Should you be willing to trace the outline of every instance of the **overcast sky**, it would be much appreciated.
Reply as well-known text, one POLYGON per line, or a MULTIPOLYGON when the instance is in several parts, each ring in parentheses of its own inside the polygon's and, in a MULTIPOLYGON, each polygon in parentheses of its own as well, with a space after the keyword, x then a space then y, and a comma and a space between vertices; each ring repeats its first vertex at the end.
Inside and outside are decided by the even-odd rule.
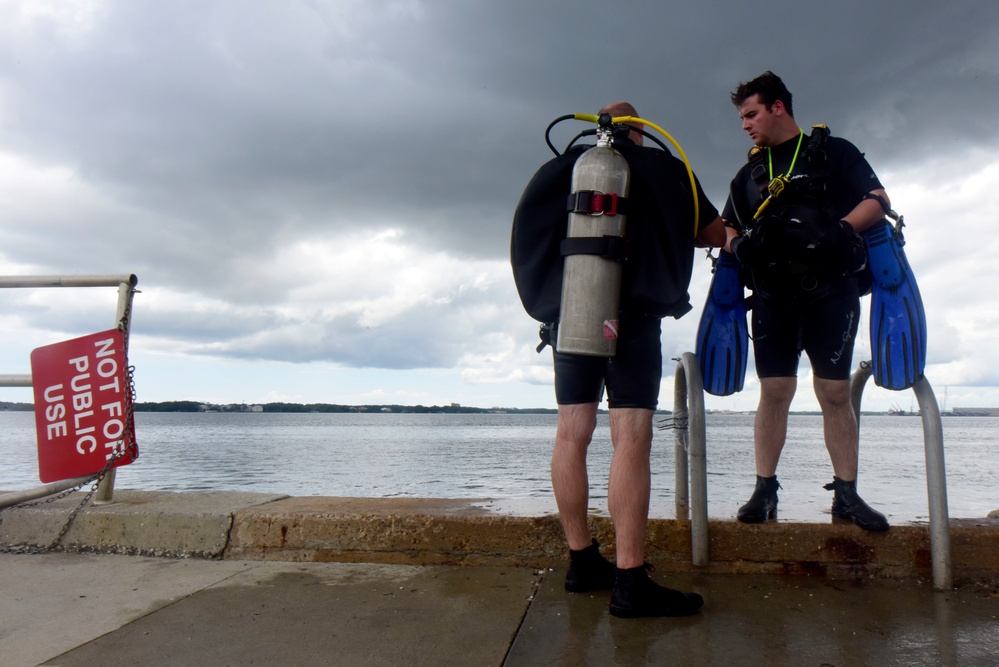
MULTIPOLYGON (((549 121, 565 113, 593 113, 606 102, 627 99, 680 143, 718 209, 750 145, 728 96, 737 84, 772 68, 791 88, 798 124, 824 123, 864 151, 907 223, 907 254, 918 277, 929 318, 929 379, 946 407, 999 406, 999 354, 993 340, 999 323, 999 130, 999 2, 983 1, 692 2, 360 1, 211 1, 0 0, 0 275, 137 274, 131 353, 140 401, 392 403, 554 408, 550 351, 536 355, 537 326, 521 309, 509 268, 509 225, 521 192, 536 169, 552 156, 542 136, 549 121)), ((111 327, 114 317, 114 288, 80 290, 3 290, 0 373, 26 373, 31 348, 111 327)), ((698 255, 691 290, 694 312, 663 327, 667 358, 691 349, 711 270, 698 255)), ((708 398, 708 408, 751 410, 759 397, 752 365, 746 390, 735 398, 708 398)), ((912 394, 876 390, 871 382, 864 408, 911 407, 912 394)), ((816 407, 806 363, 795 410, 816 407)), ((672 407, 673 362, 664 373, 661 407, 672 407)), ((29 389, 1 389, 0 400, 31 400, 29 389)), ((869 358, 866 306, 857 358, 869 358)), ((562 144, 585 126, 571 121, 555 137, 562 144)))

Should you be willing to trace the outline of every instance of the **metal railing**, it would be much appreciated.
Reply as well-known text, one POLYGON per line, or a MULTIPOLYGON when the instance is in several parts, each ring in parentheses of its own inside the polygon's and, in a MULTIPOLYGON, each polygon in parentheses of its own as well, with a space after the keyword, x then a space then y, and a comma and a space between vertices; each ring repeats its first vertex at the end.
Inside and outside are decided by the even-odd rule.
MULTIPOLYGON (((706 425, 703 380, 695 354, 687 352, 677 362, 674 387, 673 423, 675 427, 675 506, 678 519, 690 518, 692 564, 702 566, 709 564, 706 447, 706 425)), ((946 590, 952 586, 952 567, 941 417, 936 399, 928 380, 924 377, 912 387, 919 404, 923 427, 929 509, 929 522, 933 583, 935 590, 946 590)), ((851 400, 857 418, 859 435, 862 396, 866 383, 872 372, 871 361, 861 362, 851 379, 851 400)))
POLYGON ((707 495, 706 427, 703 380, 696 357, 692 352, 682 353, 677 365, 675 374, 673 419, 675 428, 675 460, 676 514, 678 519, 689 517, 691 526, 691 551, 693 564, 703 566, 708 564, 708 520, 707 495))
MULTIPOLYGON (((937 400, 928 380, 924 376, 912 386, 919 405, 924 435, 924 446, 926 466, 932 570, 934 589, 943 590, 952 587, 952 565, 950 545, 949 522, 943 442, 942 422, 937 400)), ((871 361, 863 361, 851 378, 851 399, 858 423, 858 431, 860 426, 862 393, 872 373, 871 361)))
MULTIPOLYGON (((130 322, 132 299, 138 279, 133 273, 124 275, 80 275, 58 276, 0 276, 0 288, 39 288, 62 287, 118 287, 118 298, 114 326, 123 325, 127 341, 130 322)), ((115 469, 111 468, 102 480, 94 497, 95 504, 106 504, 112 502, 115 476, 115 469)), ((33 387, 32 376, 28 374, 0 374, 0 387, 33 387)), ((48 490, 54 485, 45 485, 21 493, 25 496, 42 497, 49 494, 48 490)))

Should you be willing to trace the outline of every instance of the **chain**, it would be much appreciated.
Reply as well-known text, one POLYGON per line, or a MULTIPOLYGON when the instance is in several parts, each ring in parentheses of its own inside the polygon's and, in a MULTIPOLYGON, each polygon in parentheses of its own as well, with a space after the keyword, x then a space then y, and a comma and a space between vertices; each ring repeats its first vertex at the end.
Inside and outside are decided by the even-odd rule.
MULTIPOLYGON (((129 299, 124 312, 117 325, 118 329, 123 332, 123 345, 126 352, 126 422, 122 438, 116 444, 115 451, 101 470, 80 484, 57 494, 40 500, 22 503, 0 509, 0 525, 2 525, 3 512, 14 509, 35 507, 55 502, 80 490, 89 483, 93 484, 81 501, 70 513, 58 534, 47 546, 35 545, 22 545, 0 546, 0 553, 39 554, 48 552, 56 548, 70 529, 78 515, 90 502, 97 491, 101 483, 119 460, 128 455, 131 461, 135 461, 138 455, 136 442, 134 438, 134 409, 136 398, 134 375, 135 367, 127 365, 127 357, 131 303, 129 299)), ((133 288, 132 294, 138 291, 133 288)))

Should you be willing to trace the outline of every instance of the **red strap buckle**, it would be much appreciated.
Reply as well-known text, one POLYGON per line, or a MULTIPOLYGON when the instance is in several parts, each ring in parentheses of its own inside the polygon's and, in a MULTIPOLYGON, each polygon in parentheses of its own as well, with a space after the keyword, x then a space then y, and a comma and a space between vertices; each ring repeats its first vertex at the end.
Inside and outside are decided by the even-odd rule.
POLYGON ((606 215, 613 216, 617 215, 618 207, 618 193, 607 193, 593 192, 590 207, 591 214, 598 215, 606 215))

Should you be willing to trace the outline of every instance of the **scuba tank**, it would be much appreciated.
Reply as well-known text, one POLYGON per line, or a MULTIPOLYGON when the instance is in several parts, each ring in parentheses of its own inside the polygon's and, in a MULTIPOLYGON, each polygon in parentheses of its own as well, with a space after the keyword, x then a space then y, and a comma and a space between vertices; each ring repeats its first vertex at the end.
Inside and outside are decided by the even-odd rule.
MULTIPOLYGON (((541 324, 539 353, 549 344, 562 353, 609 357, 616 353, 620 305, 627 300, 648 315, 679 317, 690 309, 686 288, 692 256, 685 260, 683 232, 670 226, 664 218, 644 225, 635 253, 656 258, 643 263, 637 275, 633 266, 630 284, 625 285, 626 251, 625 228, 629 191, 641 192, 658 202, 649 189, 663 186, 642 181, 642 168, 650 168, 640 148, 627 141, 612 149, 615 137, 637 132, 657 144, 665 156, 671 155, 664 142, 635 124, 652 127, 670 141, 681 156, 690 185, 694 224, 691 231, 696 237, 699 208, 697 183, 682 148, 660 126, 639 117, 583 114, 570 114, 552 120, 545 133, 545 141, 556 157, 540 167, 524 191, 514 215, 511 239, 511 267, 523 308, 541 324), (572 118, 597 125, 576 135, 562 153, 551 143, 551 130, 559 123, 572 118), (573 146, 584 136, 598 136, 597 147, 573 146), (637 159, 637 166, 628 164, 628 159, 637 159)), ((650 209, 645 217, 662 215, 650 209)), ((641 223, 644 216, 637 214, 633 221, 641 223)), ((629 232, 634 236, 640 224, 629 232)))
POLYGON ((572 173, 567 242, 563 244, 564 264, 560 311, 555 349, 561 353, 610 357, 615 355, 617 345, 622 275, 622 265, 620 259, 596 254, 569 254, 573 243, 586 243, 571 239, 591 239, 623 244, 625 234, 626 216, 617 206, 629 196, 630 172, 626 159, 611 148, 611 133, 608 128, 599 132, 597 145, 584 152, 575 163, 572 173))

